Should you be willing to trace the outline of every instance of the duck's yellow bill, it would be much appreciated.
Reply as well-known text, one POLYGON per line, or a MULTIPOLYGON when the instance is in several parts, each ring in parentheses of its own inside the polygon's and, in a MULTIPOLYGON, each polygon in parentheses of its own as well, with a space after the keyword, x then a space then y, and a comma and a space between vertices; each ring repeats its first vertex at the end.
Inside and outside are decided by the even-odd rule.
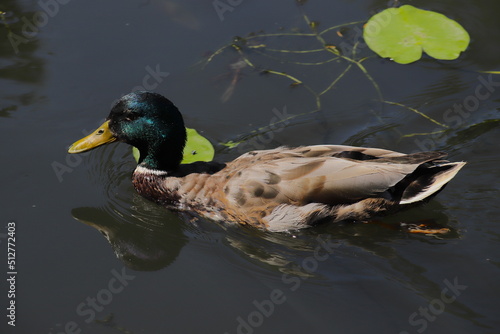
POLYGON ((97 128, 94 132, 87 136, 77 141, 70 146, 68 150, 69 153, 77 153, 84 152, 105 144, 115 141, 116 139, 109 129, 109 121, 105 121, 101 126, 97 128))

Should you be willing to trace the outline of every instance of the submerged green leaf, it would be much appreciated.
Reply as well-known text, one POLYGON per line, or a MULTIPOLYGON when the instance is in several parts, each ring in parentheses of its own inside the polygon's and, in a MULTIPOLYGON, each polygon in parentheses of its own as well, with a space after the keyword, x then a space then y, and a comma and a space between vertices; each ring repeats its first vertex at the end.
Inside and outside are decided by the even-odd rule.
MULTIPOLYGON (((187 136, 187 140, 185 148, 184 148, 182 164, 187 164, 199 161, 212 161, 215 153, 212 145, 209 140, 202 136, 194 129, 186 128, 187 136)), ((136 161, 138 161, 140 156, 139 150, 137 148, 133 147, 132 153, 136 161)))
POLYGON ((423 51, 435 59, 450 60, 458 58, 461 52, 467 48, 470 41, 469 33, 457 22, 448 18, 442 14, 431 11, 419 9, 409 5, 405 5, 398 8, 389 8, 371 17, 365 26, 363 36, 369 48, 382 57, 388 57, 398 63, 405 64, 413 62, 421 58, 423 51))
POLYGON ((235 141, 229 141, 227 142, 222 143, 220 144, 229 148, 233 148, 236 147, 244 141, 233 142, 235 141))
POLYGON ((500 74, 500 71, 477 71, 481 73, 496 74, 500 74))

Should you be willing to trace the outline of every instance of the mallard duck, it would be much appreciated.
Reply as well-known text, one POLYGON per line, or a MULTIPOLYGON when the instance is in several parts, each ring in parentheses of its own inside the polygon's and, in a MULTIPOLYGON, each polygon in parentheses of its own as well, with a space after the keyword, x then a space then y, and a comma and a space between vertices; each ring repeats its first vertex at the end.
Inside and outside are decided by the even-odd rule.
POLYGON ((466 162, 450 162, 442 159, 447 155, 442 152, 426 152, 407 154, 376 148, 367 148, 338 145, 318 145, 293 148, 281 147, 275 149, 251 151, 225 164, 213 162, 197 162, 189 164, 181 164, 186 137, 186 133, 182 115, 173 103, 161 95, 150 92, 135 92, 124 96, 114 105, 106 121, 93 133, 70 146, 69 153, 80 153, 113 141, 121 141, 137 147, 140 153, 140 159, 132 177, 133 184, 138 193, 146 198, 170 209, 189 212, 212 220, 249 225, 273 231, 282 231, 305 228, 324 222, 362 221, 410 207, 427 200, 438 193, 456 175, 466 162))

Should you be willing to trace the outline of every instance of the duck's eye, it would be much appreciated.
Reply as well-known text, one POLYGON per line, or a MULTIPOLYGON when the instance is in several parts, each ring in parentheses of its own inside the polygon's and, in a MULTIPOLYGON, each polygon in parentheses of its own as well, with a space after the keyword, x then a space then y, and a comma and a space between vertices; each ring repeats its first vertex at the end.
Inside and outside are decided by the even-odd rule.
POLYGON ((134 113, 130 112, 126 114, 125 119, 127 121, 132 121, 138 118, 138 115, 134 113))

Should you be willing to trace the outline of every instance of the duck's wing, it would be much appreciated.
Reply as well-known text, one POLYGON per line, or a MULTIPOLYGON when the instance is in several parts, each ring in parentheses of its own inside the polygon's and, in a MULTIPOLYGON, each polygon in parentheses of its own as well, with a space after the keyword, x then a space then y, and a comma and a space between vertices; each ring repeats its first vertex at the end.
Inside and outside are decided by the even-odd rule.
POLYGON ((439 152, 425 152, 406 155, 402 153, 385 150, 334 145, 319 145, 288 150, 284 149, 250 152, 233 162, 231 168, 237 172, 231 174, 224 188, 227 200, 233 205, 240 208, 269 208, 282 204, 300 206, 315 203, 331 206, 350 204, 369 198, 382 198, 399 204, 407 204, 422 200, 440 190, 458 171, 465 163, 451 163, 441 160, 446 154, 439 152))
POLYGON ((301 158, 291 157, 273 161, 268 161, 248 166, 232 176, 226 185, 227 196, 237 204, 254 206, 271 201, 282 204, 304 205, 310 203, 321 203, 331 205, 352 203, 368 197, 381 196, 390 188, 394 186, 419 166, 418 164, 391 164, 368 161, 349 160, 335 157, 301 158))
POLYGON ((311 146, 305 146, 294 148, 280 147, 275 149, 252 151, 244 154, 234 161, 243 160, 246 162, 269 160, 277 160, 288 157, 306 158, 319 157, 338 157, 347 159, 364 160, 368 160, 376 158, 385 158, 406 156, 406 154, 389 150, 374 148, 368 148, 343 145, 315 145, 311 146))
MULTIPOLYGON (((338 157, 347 159, 362 160, 369 160, 377 158, 384 158, 405 156, 406 154, 394 151, 384 149, 374 148, 357 147, 344 145, 316 145, 312 146, 300 147, 288 150, 284 150, 284 152, 292 152, 303 157, 338 157)), ((276 149, 280 151, 280 148, 276 149)))

